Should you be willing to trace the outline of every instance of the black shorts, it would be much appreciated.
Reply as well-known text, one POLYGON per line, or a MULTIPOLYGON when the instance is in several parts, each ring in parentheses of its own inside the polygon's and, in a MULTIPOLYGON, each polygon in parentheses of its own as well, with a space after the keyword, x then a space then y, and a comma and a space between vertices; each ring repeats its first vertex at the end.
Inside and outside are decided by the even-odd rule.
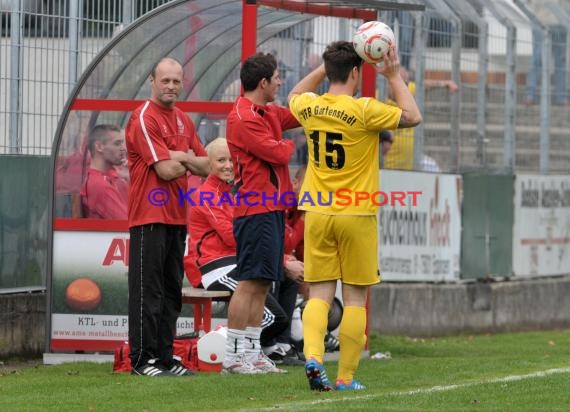
POLYGON ((280 211, 271 212, 242 217, 234 219, 234 234, 237 246, 237 280, 263 279, 271 281, 282 281, 284 274, 283 269, 284 235, 285 222, 284 217, 284 212, 280 211))

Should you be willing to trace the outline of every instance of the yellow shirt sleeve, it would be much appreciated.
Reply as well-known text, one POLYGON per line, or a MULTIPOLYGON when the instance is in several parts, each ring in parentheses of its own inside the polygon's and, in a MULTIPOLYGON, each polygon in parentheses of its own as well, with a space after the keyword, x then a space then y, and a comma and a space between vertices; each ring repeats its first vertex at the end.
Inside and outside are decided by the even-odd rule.
POLYGON ((378 130, 385 129, 392 130, 397 128, 400 121, 402 111, 399 107, 380 102, 375 99, 368 98, 364 98, 363 109, 364 114, 363 118, 365 127, 371 130, 378 130))
MULTIPOLYGON (((384 158, 383 163, 385 169, 412 170, 414 162, 414 128, 405 128, 395 130, 394 135, 394 141, 390 150, 384 158)), ((416 93, 416 86, 415 82, 408 82, 408 88, 414 97, 416 93)), ((390 105, 396 105, 395 101, 389 100, 386 103, 390 105)))
POLYGON ((289 103, 289 107, 291 112, 296 119, 302 124, 306 116, 302 116, 303 113, 302 108, 306 107, 313 100, 319 96, 314 93, 310 92, 294 95, 291 99, 289 103))

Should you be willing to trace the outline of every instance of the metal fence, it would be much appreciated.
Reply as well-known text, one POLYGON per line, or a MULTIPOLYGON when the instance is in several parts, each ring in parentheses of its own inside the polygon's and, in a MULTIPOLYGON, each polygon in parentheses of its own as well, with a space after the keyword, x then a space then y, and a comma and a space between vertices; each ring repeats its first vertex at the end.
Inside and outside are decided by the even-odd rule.
POLYGON ((167 1, 161 0, 4 0, 0 2, 1 22, 0 57, 0 154, 11 154, 50 155, 56 127, 67 98, 82 72, 102 48, 122 26, 126 25, 141 15, 167 1))
MULTIPOLYGON (((391 159, 385 159, 384 165, 391 168, 440 171, 495 170, 562 173, 570 172, 569 110, 564 101, 568 96, 568 51, 567 28, 570 24, 570 1, 562 0, 554 4, 538 2, 533 6, 549 10, 558 24, 538 20, 533 8, 523 0, 426 0, 426 12, 379 11, 379 18, 388 22, 396 33, 403 66, 407 68, 424 115, 424 123, 407 135, 397 136, 391 159), (536 33, 542 34, 543 42, 537 42, 536 33), (526 84, 537 84, 534 92, 526 84)), ((73 0, 2 0, 0 4, 2 15, 2 34, 0 41, 0 153, 50 155, 57 122, 70 91, 91 60, 121 27, 168 0, 73 0)), ((361 21, 318 16, 312 21, 281 33, 262 46, 269 51, 276 51, 286 78, 284 93, 317 61, 327 43, 338 38, 349 38, 361 21)), ((386 84, 378 78, 378 97, 387 98, 386 84)))
MULTIPOLYGON (((383 162, 385 168, 451 172, 482 171, 515 172, 566 173, 570 172, 570 111, 568 103, 568 47, 567 34, 569 1, 561 0, 562 6, 543 1, 530 6, 523 0, 426 0, 426 12, 392 11, 379 11, 379 18, 389 23, 395 32, 402 61, 424 115, 424 123, 412 131, 397 131, 395 143, 383 162), (550 22, 535 18, 537 8, 552 15, 550 22), (545 47, 534 38, 537 31, 544 31, 545 47)), ((286 95, 291 86, 317 62, 327 43, 338 38, 349 38, 361 22, 356 20, 320 17, 280 34, 262 46, 264 50, 277 52, 286 82, 281 94, 286 95)), ((389 95, 385 83, 380 77, 378 83, 378 97, 384 99, 389 95)), ((294 136, 301 144, 303 136, 294 136)))
MULTIPOLYGON (((557 4, 535 1, 530 6, 522 0, 426 0, 426 12, 379 11, 379 17, 394 27, 403 64, 415 86, 416 97, 424 115, 424 123, 407 134, 396 136, 392 161, 383 158, 385 167, 451 172, 475 170, 488 171, 570 173, 570 108, 564 100, 568 98, 568 28, 570 24, 570 0, 559 0, 557 4), (544 20, 543 13, 536 13, 536 7, 552 16, 544 20)), ((55 130, 66 100, 81 74, 97 54, 121 28, 167 0, 0 0, 1 24, 0 47, 0 162, 2 195, 0 199, 0 289, 42 285, 45 281, 47 246, 47 177, 55 130)), ((284 103, 286 94, 297 81, 318 63, 324 48, 330 41, 349 38, 361 22, 356 20, 316 16, 311 20, 286 29, 260 45, 261 50, 276 52, 284 80, 280 101, 284 103)), ((239 91, 237 66, 219 88, 216 100, 233 100, 239 91)), ((223 133, 224 118, 204 118, 199 130, 204 141, 223 133)), ((296 163, 307 161, 303 133, 288 135, 297 142, 296 163)), ((378 97, 385 100, 389 95, 385 82, 378 77, 378 97)))

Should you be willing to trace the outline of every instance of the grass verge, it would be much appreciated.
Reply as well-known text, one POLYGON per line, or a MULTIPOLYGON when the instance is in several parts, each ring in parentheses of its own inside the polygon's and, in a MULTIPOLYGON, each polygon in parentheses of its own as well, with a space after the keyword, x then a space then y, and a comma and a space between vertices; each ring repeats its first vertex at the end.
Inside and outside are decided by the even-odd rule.
MULTIPOLYGON (((3 410, 12 411, 126 411, 253 410, 257 409, 342 411, 351 410, 399 410, 414 411, 439 410, 568 410, 569 401, 567 391, 570 386, 570 332, 555 331, 528 333, 465 336, 430 339, 372 336, 369 352, 391 352, 392 360, 363 359, 356 377, 369 387, 366 391, 352 392, 317 393, 309 391, 302 367, 288 367, 289 373, 285 375, 246 376, 207 374, 187 378, 157 379, 112 373, 112 364, 72 363, 48 366, 40 364, 5 361, 0 367, 0 395, 3 410)), ((327 375, 335 378, 337 367, 336 362, 326 363, 327 375)))

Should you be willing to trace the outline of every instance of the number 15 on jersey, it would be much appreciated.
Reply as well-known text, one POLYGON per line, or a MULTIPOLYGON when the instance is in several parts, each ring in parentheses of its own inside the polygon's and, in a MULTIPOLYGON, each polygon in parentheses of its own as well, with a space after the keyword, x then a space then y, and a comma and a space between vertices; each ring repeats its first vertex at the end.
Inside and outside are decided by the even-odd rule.
POLYGON ((325 155, 325 164, 329 169, 338 170, 343 168, 346 160, 345 155, 345 151, 342 142, 343 138, 342 134, 338 133, 317 131, 313 131, 309 136, 310 139, 313 145, 313 157, 315 166, 320 167, 321 163, 320 152, 320 148, 324 143, 325 155))

